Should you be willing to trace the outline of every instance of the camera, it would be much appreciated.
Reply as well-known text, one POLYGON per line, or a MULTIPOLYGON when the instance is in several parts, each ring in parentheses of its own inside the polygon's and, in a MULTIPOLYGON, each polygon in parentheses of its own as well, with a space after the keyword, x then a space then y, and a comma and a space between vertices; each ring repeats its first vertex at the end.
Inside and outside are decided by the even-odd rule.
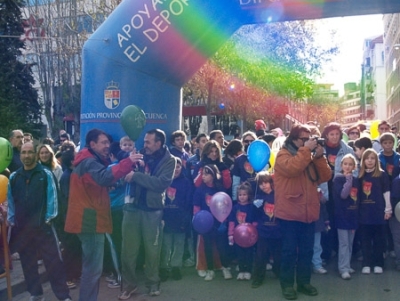
POLYGON ((325 139, 323 138, 316 138, 317 144, 323 147, 325 146, 325 139))

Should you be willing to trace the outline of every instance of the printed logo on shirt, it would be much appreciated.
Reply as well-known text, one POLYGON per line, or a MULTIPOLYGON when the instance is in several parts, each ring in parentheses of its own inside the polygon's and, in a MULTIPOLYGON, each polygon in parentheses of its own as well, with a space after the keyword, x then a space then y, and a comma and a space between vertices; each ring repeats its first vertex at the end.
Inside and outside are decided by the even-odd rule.
POLYGON ((244 169, 247 173, 251 174, 255 173, 254 172, 253 168, 250 163, 246 161, 244 164, 244 169))
POLYGON ((337 156, 335 155, 328 155, 328 162, 330 166, 334 167, 335 165, 335 161, 337 156))
POLYGON ((176 188, 170 187, 168 187, 166 193, 167 193, 167 197, 172 201, 170 202, 174 201, 176 194, 176 188))
POLYGON ((205 202, 206 201, 207 206, 209 207, 211 202, 212 196, 208 194, 206 196, 205 202))
POLYGON ((394 165, 388 163, 387 165, 386 163, 386 171, 390 177, 391 175, 392 177, 393 173, 394 165))
POLYGON ((357 202, 358 189, 356 187, 352 187, 350 193, 351 200, 352 198, 354 202, 357 202))
POLYGON ((274 204, 266 203, 265 202, 263 209, 264 209, 264 212, 271 220, 274 215, 274 204))
POLYGON ((247 213, 245 212, 241 212, 239 209, 236 214, 236 219, 239 224, 245 223, 246 221, 247 213))
POLYGON ((367 200, 371 193, 372 183, 373 182, 363 181, 363 186, 362 184, 363 190, 363 192, 366 196, 367 198, 367 200))

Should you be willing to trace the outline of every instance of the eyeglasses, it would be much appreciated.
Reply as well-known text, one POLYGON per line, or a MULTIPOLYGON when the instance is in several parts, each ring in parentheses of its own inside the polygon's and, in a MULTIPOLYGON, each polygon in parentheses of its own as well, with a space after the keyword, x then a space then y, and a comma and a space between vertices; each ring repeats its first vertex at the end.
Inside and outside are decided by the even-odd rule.
POLYGON ((349 132, 349 135, 359 135, 359 132, 349 132))
POLYGON ((242 142, 246 143, 251 143, 255 140, 247 140, 247 139, 242 142))

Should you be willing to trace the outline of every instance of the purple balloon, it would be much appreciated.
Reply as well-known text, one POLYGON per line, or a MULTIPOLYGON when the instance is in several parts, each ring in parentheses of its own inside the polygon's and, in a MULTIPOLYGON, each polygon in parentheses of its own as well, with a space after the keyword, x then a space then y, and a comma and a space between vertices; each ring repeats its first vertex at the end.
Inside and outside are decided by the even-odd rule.
POLYGON ((204 234, 209 232, 212 228, 214 223, 214 219, 211 213, 205 210, 201 210, 194 215, 192 223, 194 230, 200 234, 204 234))
POLYGON ((223 222, 229 215, 232 209, 232 201, 229 195, 224 192, 218 192, 212 196, 210 203, 210 208, 211 212, 216 219, 220 222, 223 222))
POLYGON ((258 233, 256 228, 252 224, 246 223, 242 223, 244 224, 240 224, 235 227, 233 237, 236 244, 242 247, 247 248, 252 246, 257 242, 258 238, 258 233))

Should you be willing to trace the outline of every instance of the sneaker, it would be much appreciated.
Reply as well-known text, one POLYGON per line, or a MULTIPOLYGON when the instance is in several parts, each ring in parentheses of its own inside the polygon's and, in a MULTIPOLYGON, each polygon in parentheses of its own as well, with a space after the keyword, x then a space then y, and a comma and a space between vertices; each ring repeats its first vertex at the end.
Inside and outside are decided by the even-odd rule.
POLYGON ((377 274, 382 274, 383 272, 383 271, 382 267, 376 266, 374 268, 374 273, 377 274))
POLYGON ((270 263, 267 263, 266 266, 266 270, 268 271, 272 270, 273 267, 272 266, 270 263))
POLYGON ((355 270, 351 268, 347 271, 351 274, 354 274, 355 272, 355 270))
POLYGON ((118 297, 119 300, 126 300, 130 298, 132 294, 136 292, 137 288, 137 286, 136 286, 131 290, 126 290, 120 293, 118 297))
POLYGON ((244 273, 240 272, 237 276, 237 280, 244 280, 244 273))
POLYGON ((231 268, 227 268, 223 267, 222 269, 222 273, 225 280, 227 280, 232 279, 232 275, 230 269, 231 268))
POLYGON ((370 267, 363 267, 361 273, 364 274, 370 274, 371 270, 370 267))
POLYGON ((341 278, 345 280, 349 280, 351 277, 349 273, 347 272, 345 272, 341 274, 341 278))
POLYGON ((198 270, 197 272, 199 277, 205 277, 207 275, 207 271, 203 270, 198 270))
POLYGON ((251 273, 247 272, 245 273, 244 274, 244 280, 250 280, 251 278, 251 273))
POLYGON ((313 273, 320 274, 326 274, 327 272, 328 271, 324 268, 322 267, 320 268, 312 270, 315 272, 313 273))
POLYGON ((149 289, 149 295, 152 296, 159 296, 161 292, 159 286, 159 284, 156 284, 152 285, 149 289))
POLYGON ((193 267, 195 265, 195 261, 191 258, 189 258, 185 260, 183 264, 184 267, 193 267))
POLYGON ((209 270, 206 272, 206 276, 204 278, 205 281, 209 281, 213 280, 214 276, 215 278, 215 272, 213 270, 209 270))
POLYGON ((111 274, 105 277, 106 282, 113 282, 117 280, 113 273, 111 273, 111 274))
POLYGON ((76 288, 76 283, 72 281, 67 281, 66 283, 69 289, 73 289, 76 288))
POLYGON ((396 255, 395 250, 394 252, 393 250, 389 252, 390 257, 392 258, 396 258, 396 255))
POLYGON ((107 286, 107 287, 112 289, 116 288, 120 288, 121 285, 120 284, 118 281, 113 281, 115 282, 109 282, 107 286))
POLYGON ((182 275, 179 267, 173 267, 171 272, 172 276, 173 279, 176 280, 180 280, 182 279, 182 275))
POLYGON ((29 300, 30 301, 45 301, 45 297, 44 299, 43 295, 38 295, 40 296, 31 296, 29 300))

